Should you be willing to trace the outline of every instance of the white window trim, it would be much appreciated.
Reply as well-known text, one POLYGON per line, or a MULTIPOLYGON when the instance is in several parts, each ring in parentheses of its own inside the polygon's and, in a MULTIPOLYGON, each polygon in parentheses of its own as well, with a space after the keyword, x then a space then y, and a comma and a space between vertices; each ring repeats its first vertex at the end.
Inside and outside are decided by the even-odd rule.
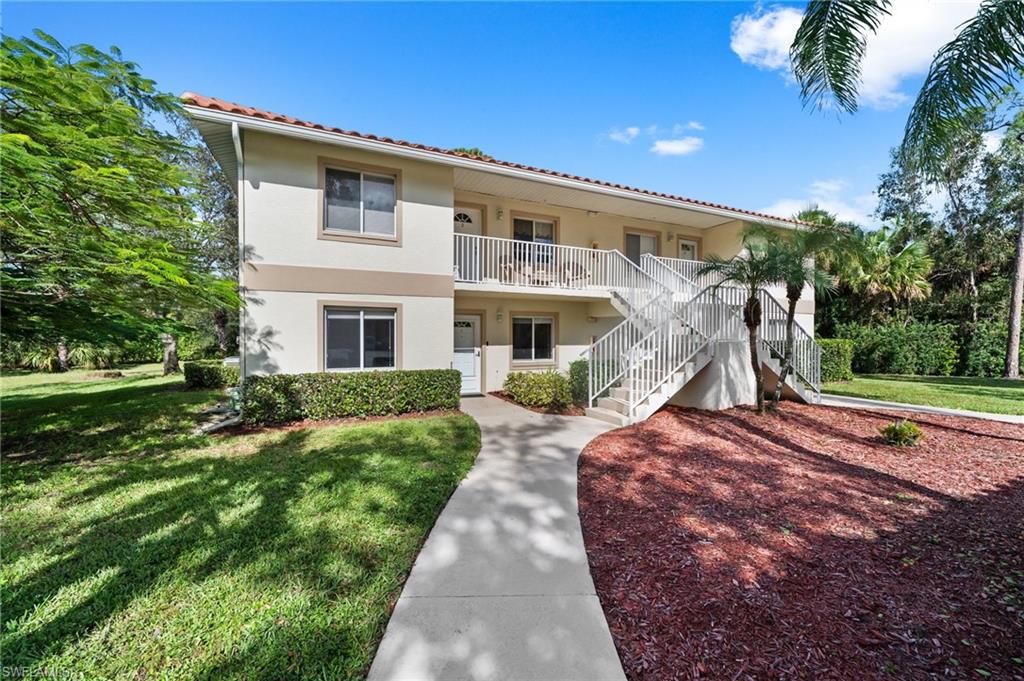
POLYGON ((513 333, 511 338, 513 356, 512 361, 514 364, 523 363, 550 363, 555 361, 555 348, 557 344, 555 336, 555 322, 554 317, 544 316, 518 315, 512 318, 513 333), (514 328, 517 321, 530 320, 531 324, 531 331, 530 358, 515 358, 516 349, 514 343, 514 328), (536 358, 536 345, 534 341, 536 336, 535 328, 538 322, 546 323, 551 326, 550 342, 550 357, 536 358))
POLYGON ((380 172, 366 171, 355 168, 329 164, 324 166, 324 183, 323 228, 325 232, 340 234, 392 239, 397 237, 398 189, 398 176, 380 172), (353 173, 359 175, 359 231, 330 226, 328 220, 328 196, 326 178, 326 173, 331 170, 353 173), (392 213, 392 229, 390 233, 383 233, 377 232, 369 233, 365 231, 365 205, 364 198, 365 194, 364 183, 367 176, 374 178, 383 178, 391 180, 394 188, 394 203, 392 213))
MULTIPOLYGON (((324 371, 331 372, 389 371, 397 369, 397 311, 383 308, 357 308, 330 306, 324 306, 323 311, 323 363, 324 371), (358 314, 359 324, 359 349, 358 354, 360 367, 350 367, 328 368, 328 321, 332 312, 337 313, 343 313, 358 314), (365 330, 364 323, 366 319, 387 319, 392 321, 392 346, 393 356, 392 367, 365 367, 365 330)), ((354 318, 341 316, 336 318, 354 318)))

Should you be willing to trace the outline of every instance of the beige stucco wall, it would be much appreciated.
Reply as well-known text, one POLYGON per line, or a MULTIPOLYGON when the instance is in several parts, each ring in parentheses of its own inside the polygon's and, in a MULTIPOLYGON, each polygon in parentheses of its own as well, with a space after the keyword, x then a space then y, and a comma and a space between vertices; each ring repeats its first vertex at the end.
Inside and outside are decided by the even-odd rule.
POLYGON ((465 295, 457 292, 455 298, 455 314, 481 314, 483 321, 482 335, 483 387, 484 392, 500 390, 508 373, 514 370, 537 370, 554 369, 566 371, 570 362, 579 358, 595 337, 600 337, 622 319, 614 317, 592 318, 590 305, 584 301, 549 300, 539 296, 528 298, 503 298, 491 296, 465 295), (534 363, 512 362, 511 331, 512 315, 526 314, 555 317, 556 343, 554 361, 534 363), (499 308, 502 319, 498 321, 499 308))
POLYGON ((254 132, 246 131, 244 139, 245 172, 244 225, 247 259, 257 263, 266 263, 452 275, 453 223, 453 181, 451 168, 389 156, 254 132), (393 246, 325 240, 318 238, 318 216, 320 204, 318 190, 319 164, 320 157, 394 169, 401 172, 401 246, 393 246))
POLYGON ((398 310, 400 335, 397 339, 398 361, 402 369, 449 368, 452 357, 452 330, 453 322, 452 299, 411 296, 347 295, 298 292, 255 292, 247 309, 246 358, 247 372, 253 374, 314 372, 319 370, 319 301, 325 301, 336 304, 370 304, 394 306, 398 310))

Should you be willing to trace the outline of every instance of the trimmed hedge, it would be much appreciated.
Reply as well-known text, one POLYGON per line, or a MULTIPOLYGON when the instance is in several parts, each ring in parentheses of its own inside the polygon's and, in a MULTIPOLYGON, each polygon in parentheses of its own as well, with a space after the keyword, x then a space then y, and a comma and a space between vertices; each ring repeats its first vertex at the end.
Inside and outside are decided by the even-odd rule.
POLYGON ((589 380, 588 369, 589 365, 587 359, 579 359, 569 363, 569 380, 572 399, 575 404, 583 404, 587 402, 589 395, 589 380))
POLYGON ((320 420, 335 418, 380 416, 458 408, 460 398, 461 374, 458 370, 397 370, 335 373, 331 372, 250 376, 246 379, 242 396, 242 416, 246 424, 276 424, 305 419, 320 420))
POLYGON ((507 375, 503 388, 506 393, 515 401, 527 407, 554 409, 565 407, 572 403, 572 393, 569 379, 564 375, 555 371, 546 371, 542 372, 512 372, 507 375))
POLYGON ((955 326, 947 324, 910 323, 906 325, 894 324, 866 326, 857 324, 839 325, 835 336, 850 339, 854 342, 853 369, 856 373, 926 375, 951 375, 956 365, 959 351, 955 336, 955 326))
POLYGON ((240 367, 224 365, 221 361, 193 361, 183 363, 183 370, 186 388, 220 388, 236 386, 240 384, 240 367))
POLYGON ((852 380, 854 376, 852 365, 854 350, 854 341, 847 339, 818 339, 817 341, 821 348, 821 382, 827 382, 852 380))

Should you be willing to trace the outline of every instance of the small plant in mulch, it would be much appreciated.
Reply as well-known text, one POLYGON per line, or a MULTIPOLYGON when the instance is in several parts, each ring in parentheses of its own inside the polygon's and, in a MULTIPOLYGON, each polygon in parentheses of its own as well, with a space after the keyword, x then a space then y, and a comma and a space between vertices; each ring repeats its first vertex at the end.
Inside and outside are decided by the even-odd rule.
POLYGON ((887 444, 898 447, 911 446, 915 445, 924 438, 924 432, 918 425, 911 421, 904 419, 899 419, 879 428, 879 431, 887 444))

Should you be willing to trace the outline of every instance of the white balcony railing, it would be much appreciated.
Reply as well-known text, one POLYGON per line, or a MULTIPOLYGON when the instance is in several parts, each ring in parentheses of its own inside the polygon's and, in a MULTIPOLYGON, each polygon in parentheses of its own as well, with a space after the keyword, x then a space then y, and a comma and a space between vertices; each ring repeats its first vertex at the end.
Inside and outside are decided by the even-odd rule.
POLYGON ((646 304, 660 289, 639 267, 617 251, 523 241, 502 238, 461 234, 454 234, 454 276, 456 282, 536 288, 579 290, 596 289, 618 295, 633 308, 646 304))

